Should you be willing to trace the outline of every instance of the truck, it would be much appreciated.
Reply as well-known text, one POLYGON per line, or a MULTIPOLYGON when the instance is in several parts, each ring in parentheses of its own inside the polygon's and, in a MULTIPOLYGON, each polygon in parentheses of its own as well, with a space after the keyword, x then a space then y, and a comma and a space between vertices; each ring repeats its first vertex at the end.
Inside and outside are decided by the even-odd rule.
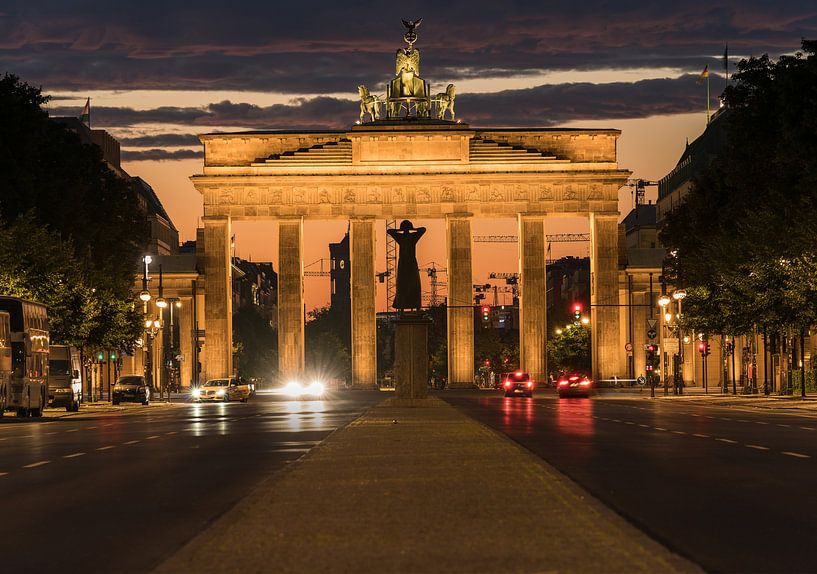
POLYGON ((50 338, 47 310, 43 304, 14 297, 0 296, 0 310, 8 314, 9 335, 11 356, 11 374, 0 395, 0 409, 15 411, 18 417, 41 416, 46 405, 48 396, 47 383, 48 361, 50 338))
POLYGON ((75 347, 64 345, 51 345, 49 356, 48 391, 48 406, 53 407, 63 407, 69 412, 75 412, 79 410, 82 399, 82 383, 80 375, 80 353, 75 347))

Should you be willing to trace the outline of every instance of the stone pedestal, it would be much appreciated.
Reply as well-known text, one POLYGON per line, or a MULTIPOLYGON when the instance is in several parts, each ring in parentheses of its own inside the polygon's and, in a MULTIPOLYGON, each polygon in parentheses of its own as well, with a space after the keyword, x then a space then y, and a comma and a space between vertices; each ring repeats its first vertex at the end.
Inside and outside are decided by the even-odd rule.
POLYGON ((421 316, 404 316, 395 321, 395 354, 394 369, 396 396, 397 400, 411 399, 409 400, 423 399, 427 397, 429 355, 428 350, 428 328, 431 321, 421 316))

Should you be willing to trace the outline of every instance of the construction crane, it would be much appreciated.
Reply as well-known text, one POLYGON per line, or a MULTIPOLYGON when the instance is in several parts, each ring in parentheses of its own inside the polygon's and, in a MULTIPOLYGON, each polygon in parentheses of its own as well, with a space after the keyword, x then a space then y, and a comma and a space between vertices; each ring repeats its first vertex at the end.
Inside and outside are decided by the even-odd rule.
POLYGON ((625 186, 632 188, 631 195, 633 198, 633 206, 634 208, 645 203, 646 186, 658 186, 659 182, 640 179, 629 179, 625 186))
POLYGON ((383 275, 385 280, 387 301, 393 301, 396 293, 397 250, 396 242, 388 232, 389 229, 397 229, 397 224, 396 220, 386 220, 386 270, 383 275))
POLYGON ((442 281, 438 278, 438 274, 447 273, 447 268, 441 267, 435 262, 431 261, 426 267, 419 268, 419 271, 425 272, 430 279, 430 291, 427 297, 427 307, 436 306, 442 303, 440 291, 442 287, 447 287, 447 282, 442 281))

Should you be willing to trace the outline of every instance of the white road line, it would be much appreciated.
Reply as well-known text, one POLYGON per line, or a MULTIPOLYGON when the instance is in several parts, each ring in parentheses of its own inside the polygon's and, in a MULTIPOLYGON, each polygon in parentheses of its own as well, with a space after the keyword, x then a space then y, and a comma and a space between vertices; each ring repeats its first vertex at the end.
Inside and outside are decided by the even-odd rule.
POLYGON ((660 431, 664 431, 668 430, 666 428, 658 427, 652 427, 656 430, 660 431))
POLYGON ((637 424, 631 421, 624 421, 624 424, 629 425, 634 425, 637 424))
POLYGON ((790 425, 786 424, 777 424, 776 426, 787 428, 790 428, 790 425))
POLYGON ((67 455, 63 455, 65 456, 61 457, 67 459, 74 458, 85 455, 87 453, 83 452, 76 452, 78 453, 74 453, 67 455))
POLYGON ((41 462, 32 463, 28 465, 23 466, 22 468, 34 468, 45 465, 50 463, 52 461, 39 461, 41 462))
POLYGON ((762 421, 755 421, 755 424, 766 425, 770 424, 769 423, 762 421))
POLYGON ((9 439, 11 437, 2 437, 4 438, 0 438, 0 441, 5 441, 9 439))
POLYGON ((0 472, 0 477, 5 476, 6 476, 10 473, 4 472, 0 472))
POLYGON ((770 448, 759 445, 747 444, 746 447, 758 450, 766 451, 770 450, 768 449, 770 448))
POLYGON ((147 439, 145 440, 150 440, 160 438, 160 436, 158 435, 153 435, 145 438, 147 439))
POLYGON ((103 451, 115 448, 116 447, 112 445, 108 445, 108 446, 101 447, 94 449, 98 451, 103 451))
POLYGON ((103 425, 102 424, 103 428, 114 426, 113 425, 112 423, 111 423, 103 425))
POLYGON ((128 441, 122 444, 126 445, 130 445, 135 444, 141 442, 138 440, 130 440, 132 441, 128 441))
POLYGON ((68 433, 76 432, 79 430, 77 429, 71 429, 66 431, 68 433))
POLYGON ((95 426, 90 426, 86 428, 89 430, 93 430, 98 428, 95 426))
POLYGON ((717 438, 714 440, 731 444, 737 444, 738 441, 733 440, 724 438, 717 438))
POLYGON ((58 434, 57 432, 51 432, 47 433, 43 433, 47 436, 50 436, 58 434))
POLYGON ((705 416, 705 418, 706 418, 714 420, 717 417, 709 416, 705 416))
POLYGON ((782 454, 789 456, 800 458, 811 458, 810 456, 805 454, 787 451, 782 451, 781 455, 782 454))
POLYGON ((812 431, 817 430, 817 429, 816 429, 812 427, 800 426, 802 427, 798 427, 803 430, 807 430, 812 431))
POLYGON ((621 423, 622 421, 618 419, 612 419, 612 422, 621 423))
POLYGON ((710 436, 705 434, 695 433, 694 432, 693 436, 701 438, 710 438, 710 436))
POLYGON ((727 421, 732 421, 732 419, 730 418, 725 417, 721 417, 720 420, 727 421))
POLYGON ((751 422, 743 419, 742 419, 736 419, 736 422, 746 423, 751 422))
POLYGON ((646 428, 650 428, 649 425, 643 424, 638 424, 639 427, 646 428))
POLYGON ((173 431, 165 433, 167 435, 173 435, 177 434, 177 431, 173 431))
POLYGON ((688 434, 684 431, 681 431, 673 430, 672 433, 682 435, 688 434))

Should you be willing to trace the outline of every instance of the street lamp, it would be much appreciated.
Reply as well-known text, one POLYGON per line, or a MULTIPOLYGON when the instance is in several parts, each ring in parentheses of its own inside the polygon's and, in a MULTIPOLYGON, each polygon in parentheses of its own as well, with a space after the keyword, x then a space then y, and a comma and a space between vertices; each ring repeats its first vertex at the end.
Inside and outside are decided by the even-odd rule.
POLYGON ((685 350, 684 345, 689 343, 689 338, 683 335, 683 322, 682 301, 687 295, 686 289, 675 289, 672 295, 673 299, 677 301, 678 311, 677 315, 678 319, 678 334, 679 338, 684 343, 679 345, 678 366, 681 372, 681 393, 684 385, 683 378, 683 367, 685 360, 685 350))

